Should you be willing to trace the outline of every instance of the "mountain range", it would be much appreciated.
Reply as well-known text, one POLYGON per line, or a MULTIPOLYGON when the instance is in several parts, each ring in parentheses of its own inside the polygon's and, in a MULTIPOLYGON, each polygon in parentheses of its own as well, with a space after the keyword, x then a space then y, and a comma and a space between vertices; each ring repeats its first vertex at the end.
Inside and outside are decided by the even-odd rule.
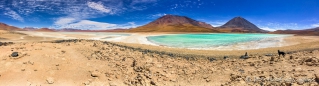
POLYGON ((22 29, 17 27, 8 25, 3 23, 0 23, 0 30, 17 31, 32 31, 53 32, 201 32, 222 33, 268 33, 268 32, 272 34, 287 34, 308 35, 319 35, 319 27, 310 29, 300 30, 279 30, 272 32, 267 31, 259 28, 255 25, 247 20, 241 17, 235 17, 223 25, 219 27, 214 27, 207 23, 195 20, 185 16, 171 15, 165 15, 145 25, 139 27, 128 29, 122 29, 100 30, 85 30, 69 28, 58 29, 40 28, 27 27, 23 28, 22 29))
POLYGON ((269 33, 273 34, 293 34, 297 35, 310 36, 319 36, 319 27, 315 28, 314 28, 302 30, 279 30, 272 32, 269 33))

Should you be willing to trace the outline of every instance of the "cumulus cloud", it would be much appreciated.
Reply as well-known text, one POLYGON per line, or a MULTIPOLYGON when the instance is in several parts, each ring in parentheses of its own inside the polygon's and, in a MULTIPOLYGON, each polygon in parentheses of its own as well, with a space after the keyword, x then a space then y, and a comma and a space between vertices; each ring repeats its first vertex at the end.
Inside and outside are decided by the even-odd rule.
POLYGON ((312 24, 313 27, 319 27, 319 23, 315 23, 317 24, 312 24))
POLYGON ((17 20, 21 22, 24 22, 24 18, 19 15, 18 13, 8 8, 4 11, 7 11, 3 14, 10 17, 13 18, 11 19, 17 20))

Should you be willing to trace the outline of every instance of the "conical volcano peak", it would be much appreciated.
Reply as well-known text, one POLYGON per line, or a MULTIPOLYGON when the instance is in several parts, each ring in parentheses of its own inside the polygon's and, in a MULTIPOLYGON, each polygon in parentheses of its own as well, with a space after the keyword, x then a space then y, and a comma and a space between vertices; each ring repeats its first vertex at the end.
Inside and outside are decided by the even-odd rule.
POLYGON ((168 14, 169 15, 165 15, 147 24, 146 25, 131 29, 130 31, 134 31, 139 32, 137 31, 152 32, 157 32, 155 31, 162 32, 218 32, 212 29, 214 28, 209 24, 195 20, 185 16, 174 15, 168 14))
POLYGON ((237 17, 235 17, 222 26, 220 27, 223 28, 234 28, 238 29, 239 28, 243 30, 248 30, 248 32, 265 32, 265 31, 259 28, 255 25, 244 18, 239 16, 237 17))
POLYGON ((210 29, 214 28, 210 25, 203 22, 198 21, 185 16, 174 15, 168 14, 169 15, 165 15, 150 23, 148 25, 166 26, 169 25, 190 25, 197 26, 205 28, 210 28, 210 29))

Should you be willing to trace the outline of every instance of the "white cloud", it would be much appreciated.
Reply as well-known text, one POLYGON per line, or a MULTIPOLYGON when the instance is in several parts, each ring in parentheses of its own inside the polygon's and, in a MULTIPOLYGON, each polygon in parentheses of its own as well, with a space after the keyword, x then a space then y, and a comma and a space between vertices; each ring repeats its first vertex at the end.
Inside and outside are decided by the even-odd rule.
POLYGON ((74 18, 58 18, 60 19, 56 19, 58 20, 54 22, 54 25, 64 25, 75 22, 77 20, 74 18))
POLYGON ((133 0, 132 2, 133 6, 135 4, 143 3, 147 3, 156 2, 158 0, 133 0))
POLYGON ((137 27, 136 26, 135 22, 128 22, 129 25, 133 27, 137 27))
POLYGON ((111 9, 106 8, 103 4, 99 3, 91 2, 89 2, 87 3, 88 7, 89 7, 93 9, 98 10, 105 13, 110 13, 111 11, 111 9))
POLYGON ((313 27, 319 27, 319 23, 315 23, 317 24, 312 24, 313 27))
POLYGON ((266 30, 269 31, 275 31, 279 29, 272 29, 268 27, 261 27, 260 29, 266 30))
POLYGON ((92 29, 99 30, 112 29, 116 26, 117 26, 116 24, 104 23, 98 22, 87 20, 81 20, 81 21, 73 23, 66 25, 61 26, 60 28, 69 28, 84 29, 92 29))
POLYGON ((124 29, 133 28, 137 26, 135 23, 136 22, 129 22, 125 24, 115 24, 102 22, 98 22, 89 20, 80 20, 80 21, 67 24, 64 24, 56 25, 53 27, 50 28, 67 28, 82 29, 98 30, 102 30, 115 29, 120 28, 124 29))
POLYGON ((47 19, 49 19, 53 20, 53 22, 52 27, 57 26, 68 25, 83 21, 84 20, 90 20, 88 19, 103 17, 109 15, 117 15, 125 12, 129 12, 139 10, 144 10, 148 8, 149 7, 145 5, 156 5, 157 0, 128 0, 130 1, 124 0, 97 0, 99 1, 91 0, 0 0, 0 7, 1 9, 10 8, 10 10, 12 11, 5 11, 3 14, 6 16, 11 18, 15 20, 24 21, 31 21, 35 19, 39 19, 36 21, 51 21, 47 19), (51 17, 45 18, 43 17, 45 16, 36 14, 37 13, 45 13, 54 16, 59 16, 57 17, 51 17), (14 9, 14 11, 12 10, 11 9, 14 9))
POLYGON ((210 22, 205 22, 213 26, 214 27, 219 27, 225 24, 227 21, 208 21, 210 22))
POLYGON ((263 27, 266 28, 264 27, 268 28, 266 27, 276 30, 280 30, 295 29, 301 29, 310 28, 308 27, 302 26, 297 23, 284 23, 272 22, 268 22, 270 23, 262 24, 256 24, 260 27, 263 27))
POLYGON ((7 11, 3 14, 8 16, 15 20, 17 20, 21 22, 24 22, 24 18, 22 17, 16 12, 8 8, 4 11, 7 11))
POLYGON ((153 19, 161 17, 168 14, 164 13, 157 13, 159 14, 154 14, 149 16, 148 18, 153 19))

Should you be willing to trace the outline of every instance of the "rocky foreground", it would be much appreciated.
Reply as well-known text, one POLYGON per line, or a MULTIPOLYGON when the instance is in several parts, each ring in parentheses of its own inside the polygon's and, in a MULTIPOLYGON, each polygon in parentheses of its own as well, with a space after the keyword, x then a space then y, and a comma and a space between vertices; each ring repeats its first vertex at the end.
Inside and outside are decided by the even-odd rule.
POLYGON ((167 85, 178 85, 187 86, 191 85, 195 86, 202 85, 210 86, 219 85, 282 85, 286 86, 297 85, 319 85, 319 50, 305 51, 290 53, 284 57, 276 55, 250 55, 245 59, 234 58, 216 59, 211 57, 199 56, 181 55, 168 52, 161 52, 119 45, 114 43, 88 40, 61 40, 63 41, 47 42, 26 42, 2 45, 0 47, 0 76, 0 85, 29 85, 34 86, 39 85, 43 86, 48 85, 56 85, 79 86, 83 85, 98 86, 102 85, 111 86, 117 86, 130 85, 145 86, 156 85, 160 86, 167 85))

